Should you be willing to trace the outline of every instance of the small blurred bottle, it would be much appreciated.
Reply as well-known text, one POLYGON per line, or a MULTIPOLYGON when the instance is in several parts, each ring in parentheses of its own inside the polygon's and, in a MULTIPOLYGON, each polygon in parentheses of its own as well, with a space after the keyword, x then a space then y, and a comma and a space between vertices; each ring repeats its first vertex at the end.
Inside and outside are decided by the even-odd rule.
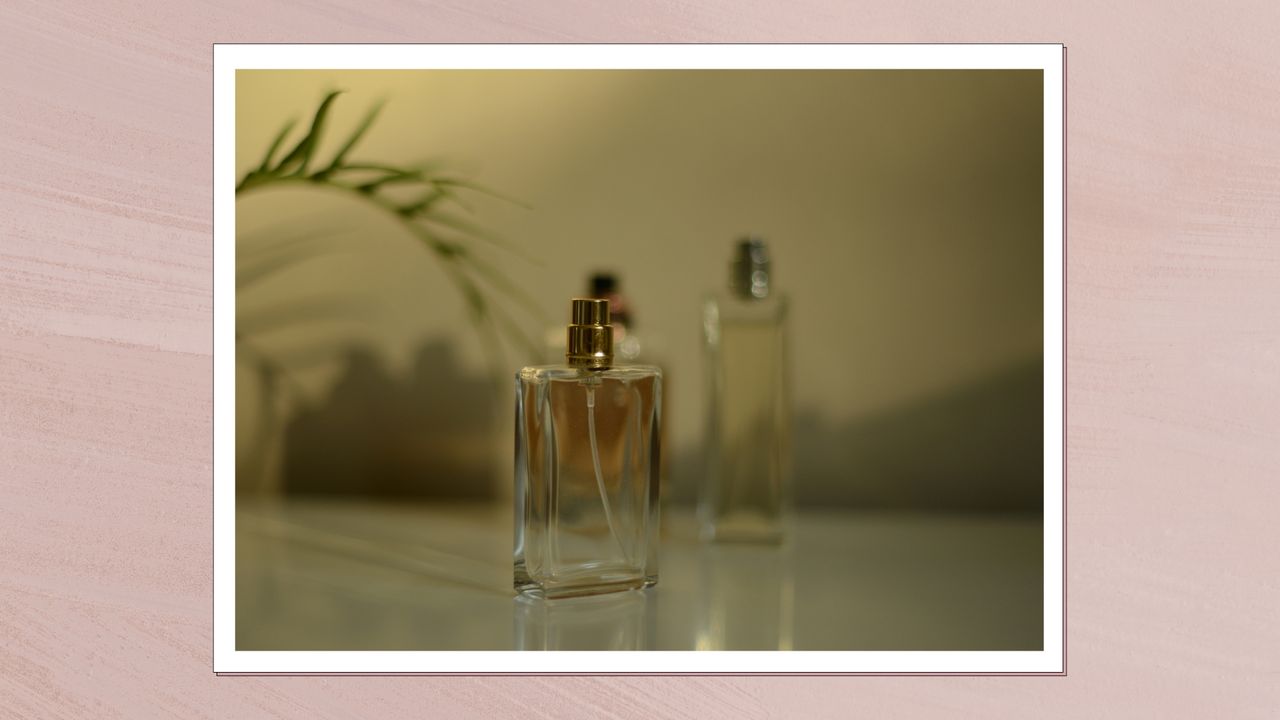
MULTIPOLYGON (((620 291, 620 281, 616 274, 608 272, 595 272, 588 279, 586 297, 609 300, 611 322, 613 327, 614 363, 619 364, 651 363, 652 359, 641 353, 647 349, 635 331, 635 321, 629 300, 620 291)), ((555 326, 546 331, 544 344, 545 362, 552 363, 561 361, 565 352, 565 339, 563 326, 555 326)))
POLYGON ((615 353, 619 363, 642 363, 641 354, 644 349, 639 336, 635 333, 635 323, 629 300, 620 293, 618 276, 607 272, 599 272, 592 275, 589 281, 589 297, 608 300, 610 304, 612 321, 614 329, 614 339, 615 353))
POLYGON ((707 432, 707 466, 697 508, 704 540, 772 542, 782 541, 784 517, 789 506, 789 473, 790 419, 786 361, 787 301, 773 288, 768 250, 762 239, 751 237, 738 242, 731 268, 730 291, 708 299, 704 305, 703 321, 709 392, 707 432))

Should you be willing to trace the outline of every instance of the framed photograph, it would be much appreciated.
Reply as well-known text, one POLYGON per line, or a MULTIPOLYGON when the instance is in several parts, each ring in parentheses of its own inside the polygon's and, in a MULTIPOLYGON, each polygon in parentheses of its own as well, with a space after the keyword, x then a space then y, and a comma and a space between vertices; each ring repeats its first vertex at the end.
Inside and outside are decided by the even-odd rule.
POLYGON ((1064 51, 1063 45, 218 45, 214 46, 214 670, 219 673, 538 674, 1060 674, 1065 672, 1064 51))

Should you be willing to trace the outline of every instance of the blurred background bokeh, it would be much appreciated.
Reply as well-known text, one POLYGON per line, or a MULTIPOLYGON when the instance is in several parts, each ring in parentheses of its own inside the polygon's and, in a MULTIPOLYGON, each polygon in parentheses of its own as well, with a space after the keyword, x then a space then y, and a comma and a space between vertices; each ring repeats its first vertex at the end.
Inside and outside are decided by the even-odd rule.
MULTIPOLYGON (((459 190, 455 237, 520 293, 478 279, 487 299, 535 341, 564 322, 570 296, 583 294, 591 272, 614 271, 628 300, 648 358, 666 370, 666 501, 691 503, 700 473, 704 401, 699 308, 704 295, 726 287, 732 243, 746 232, 765 236, 772 248, 776 287, 790 296, 796 506, 1040 511, 1042 496, 1042 79, 1039 71, 238 71, 236 83, 236 177, 257 167, 281 127, 296 119, 284 149, 303 136, 317 106, 330 90, 344 90, 331 107, 316 157, 329 158, 378 101, 386 104, 349 159, 405 167, 423 164, 514 198, 517 204, 481 191, 459 190)), ((254 188, 237 196, 237 489, 241 496, 291 494, 502 500, 511 494, 511 374, 543 359, 500 324, 489 342, 443 260, 390 214, 356 195, 305 183, 254 188)))

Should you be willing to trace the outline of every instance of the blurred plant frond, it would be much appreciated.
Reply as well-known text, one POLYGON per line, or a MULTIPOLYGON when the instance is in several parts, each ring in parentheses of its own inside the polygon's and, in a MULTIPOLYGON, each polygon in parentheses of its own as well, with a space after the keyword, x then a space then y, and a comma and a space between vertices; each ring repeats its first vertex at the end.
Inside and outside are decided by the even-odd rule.
MULTIPOLYGON (((308 131, 286 152, 280 154, 297 121, 288 121, 270 143, 261 161, 236 183, 236 195, 271 186, 303 185, 340 191, 369 204, 395 218, 406 232, 439 259, 462 296, 490 358, 503 359, 503 338, 536 356, 540 345, 525 327, 543 328, 546 324, 533 301, 518 285, 476 254, 479 244, 513 254, 533 263, 535 259, 483 227, 447 210, 451 205, 470 215, 473 211, 466 195, 485 195, 527 208, 523 203, 476 183, 441 173, 440 169, 425 165, 403 167, 391 164, 349 160, 350 155, 375 122, 384 105, 380 103, 372 107, 326 162, 318 156, 331 109, 341 91, 328 92, 313 113, 308 131), (501 304, 516 305, 530 320, 521 324, 501 304)), ((314 255, 316 249, 297 237, 237 269, 237 289, 260 282, 298 261, 314 255)), ((272 327, 283 320, 283 316, 272 318, 272 327)))
POLYGON ((259 242, 246 243, 242 248, 238 242, 236 257, 236 292, 244 291, 282 271, 310 260, 343 252, 343 248, 332 241, 343 234, 342 230, 330 227, 322 230, 299 231, 295 230, 280 230, 262 234, 272 236, 283 234, 283 238, 269 243, 259 242))

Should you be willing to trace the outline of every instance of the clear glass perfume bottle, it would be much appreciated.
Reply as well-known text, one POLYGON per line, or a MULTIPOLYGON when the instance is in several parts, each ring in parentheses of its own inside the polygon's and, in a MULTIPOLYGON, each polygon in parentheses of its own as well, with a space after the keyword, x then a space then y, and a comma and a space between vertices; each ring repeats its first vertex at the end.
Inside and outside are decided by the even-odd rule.
POLYGON ((772 289, 769 257, 764 242, 756 237, 739 242, 731 272, 730 293, 707 299, 704 308, 704 338, 709 377, 706 472, 698 501, 702 539, 713 540, 777 542, 783 539, 784 519, 789 503, 789 466, 790 424, 786 364, 787 300, 772 289))
POLYGON ((553 598, 596 594, 644 587, 657 582, 657 550, 661 393, 661 372, 657 367, 638 365, 613 367, 613 330, 609 323, 609 301, 602 299, 574 299, 567 336, 566 365, 523 368, 516 376, 515 517, 514 580, 516 591, 553 598))

